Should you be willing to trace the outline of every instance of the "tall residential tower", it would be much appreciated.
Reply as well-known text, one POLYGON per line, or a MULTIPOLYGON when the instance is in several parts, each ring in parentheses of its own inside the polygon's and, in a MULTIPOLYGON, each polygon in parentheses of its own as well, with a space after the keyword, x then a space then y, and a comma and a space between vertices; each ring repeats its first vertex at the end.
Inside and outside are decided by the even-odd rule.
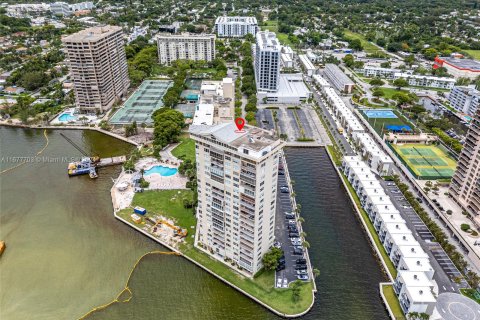
POLYGON ((476 215, 480 215, 480 109, 478 109, 476 115, 472 121, 468 132, 466 136, 465 142, 458 162, 456 171, 451 181, 450 190, 454 200, 458 202, 460 206, 472 214, 476 215))
POLYGON ((268 92, 275 92, 279 89, 280 73, 280 64, 281 46, 274 32, 262 31, 257 33, 256 38, 256 42, 254 64, 255 78, 257 87, 257 91, 268 92))
POLYGON ((219 37, 243 37, 248 34, 251 34, 255 36, 258 30, 258 25, 256 17, 225 16, 217 17, 215 24, 215 31, 219 37))
POLYGON ((212 61, 215 57, 215 42, 216 36, 213 34, 194 34, 184 33, 182 34, 164 34, 157 36, 158 55, 160 63, 170 65, 172 61, 179 60, 192 60, 199 61, 197 60, 212 61))
POLYGON ((238 132, 234 122, 210 126, 190 126, 190 135, 196 142, 196 156, 198 191, 197 226, 194 245, 214 258, 236 267, 239 272, 251 277, 262 268, 262 258, 272 245, 274 241, 278 163, 283 144, 272 132, 252 126, 245 126, 243 132, 238 132))
POLYGON ((89 28, 68 36, 62 39, 63 44, 65 48, 69 67, 73 80, 76 103, 76 105, 82 113, 102 113, 110 109, 115 102, 123 95, 127 92, 130 82, 128 75, 128 69, 123 39, 122 28, 117 26, 102 26, 89 28))

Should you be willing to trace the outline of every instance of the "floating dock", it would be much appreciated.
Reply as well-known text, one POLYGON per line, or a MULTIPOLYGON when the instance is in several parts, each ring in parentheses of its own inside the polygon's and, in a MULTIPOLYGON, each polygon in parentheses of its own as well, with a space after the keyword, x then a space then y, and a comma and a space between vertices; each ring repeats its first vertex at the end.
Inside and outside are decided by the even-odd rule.
POLYGON ((105 158, 101 158, 99 162, 95 165, 98 167, 103 167, 116 165, 123 164, 125 161, 126 163, 126 156, 116 156, 118 157, 105 158))

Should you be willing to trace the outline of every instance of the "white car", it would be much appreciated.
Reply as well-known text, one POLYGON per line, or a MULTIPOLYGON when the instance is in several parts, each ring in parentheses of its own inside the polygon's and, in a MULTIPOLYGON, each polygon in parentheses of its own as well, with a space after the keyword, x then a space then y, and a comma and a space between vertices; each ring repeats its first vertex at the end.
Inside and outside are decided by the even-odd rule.
POLYGON ((286 278, 284 279, 283 280, 283 288, 288 288, 288 282, 286 278))
POLYGON ((276 286, 277 288, 281 288, 282 286, 282 280, 283 279, 279 278, 277 280, 277 285, 276 286))

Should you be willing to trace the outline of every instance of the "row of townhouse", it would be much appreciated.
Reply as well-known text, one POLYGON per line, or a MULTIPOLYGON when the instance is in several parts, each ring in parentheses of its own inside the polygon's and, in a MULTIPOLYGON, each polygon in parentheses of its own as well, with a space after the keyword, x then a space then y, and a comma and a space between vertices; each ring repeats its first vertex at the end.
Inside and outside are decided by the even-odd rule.
POLYGON ((392 173, 394 165, 392 158, 385 153, 381 149, 370 136, 368 133, 360 132, 355 132, 352 136, 353 143, 364 161, 368 163, 369 167, 376 173, 383 176, 389 175, 392 173))
POLYGON ((436 297, 434 291, 435 284, 433 280, 434 271, 432 267, 428 256, 415 238, 402 217, 391 201, 375 175, 366 163, 362 161, 360 156, 348 156, 343 159, 342 170, 357 194, 375 229, 386 252, 398 271, 393 287, 398 298, 403 312, 407 314, 414 312, 432 314, 436 304, 436 297))

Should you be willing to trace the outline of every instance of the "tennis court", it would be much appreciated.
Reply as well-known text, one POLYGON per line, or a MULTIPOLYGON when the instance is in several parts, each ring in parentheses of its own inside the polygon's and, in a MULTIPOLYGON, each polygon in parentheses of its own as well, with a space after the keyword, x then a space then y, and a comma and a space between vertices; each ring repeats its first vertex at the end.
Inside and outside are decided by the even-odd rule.
POLYGON ((112 117, 109 122, 115 125, 124 125, 133 123, 135 121, 139 124, 143 123, 152 124, 153 120, 151 117, 154 112, 163 106, 162 98, 168 89, 174 82, 170 80, 145 80, 140 86, 129 98, 119 110, 112 117))
POLYGON ((390 146, 401 160, 408 168, 413 175, 418 179, 422 180, 443 179, 451 178, 453 176, 456 166, 456 161, 448 155, 448 153, 439 147, 433 145, 415 144, 409 144, 399 145, 391 144, 390 146))
POLYGON ((398 111, 394 111, 390 109, 363 109, 362 112, 364 118, 368 121, 371 126, 379 135, 383 135, 386 131, 397 133, 406 133, 414 131, 413 129, 413 125, 402 116, 398 111))
POLYGON ((381 109, 383 110, 377 109, 372 109, 370 110, 365 110, 363 111, 365 115, 369 118, 389 118, 393 119, 398 118, 396 114, 390 109, 381 109))

